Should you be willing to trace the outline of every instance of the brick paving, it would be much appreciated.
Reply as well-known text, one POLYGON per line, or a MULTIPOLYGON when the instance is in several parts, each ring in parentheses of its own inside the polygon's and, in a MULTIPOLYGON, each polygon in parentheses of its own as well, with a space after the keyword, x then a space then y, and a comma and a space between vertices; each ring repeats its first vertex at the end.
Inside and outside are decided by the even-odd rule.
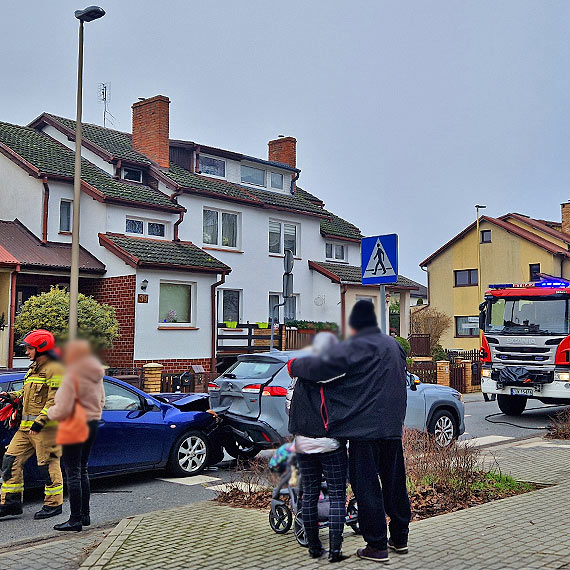
MULTIPOLYGON (((413 523, 410 536, 410 554, 406 556, 391 555, 391 567, 406 569, 475 569, 514 570, 542 568, 557 569, 570 568, 570 535, 567 531, 569 483, 565 480, 570 473, 570 444, 534 438, 511 444, 502 445, 485 452, 489 461, 492 454, 503 472, 508 472, 520 479, 537 481, 554 485, 534 492, 413 523)), ((94 570, 132 570, 154 568, 166 568, 173 570, 192 568, 272 569, 305 568, 320 568, 327 561, 314 561, 308 558, 306 551, 297 545, 292 533, 277 535, 270 530, 266 512, 233 508, 204 501, 197 504, 125 519, 84 562, 80 568, 94 570)), ((362 539, 347 531, 343 550, 351 554, 362 544, 362 539)), ((354 568, 376 567, 375 563, 359 560, 353 554, 341 567, 354 568)))

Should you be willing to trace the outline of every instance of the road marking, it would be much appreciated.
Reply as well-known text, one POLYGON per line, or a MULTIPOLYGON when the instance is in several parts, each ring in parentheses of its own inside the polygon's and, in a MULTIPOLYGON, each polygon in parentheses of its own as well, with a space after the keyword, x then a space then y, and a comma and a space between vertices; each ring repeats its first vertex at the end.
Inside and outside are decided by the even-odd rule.
POLYGON ((466 440, 477 446, 481 446, 513 440, 514 438, 509 436, 493 435, 479 437, 466 440))
POLYGON ((195 485, 203 485, 207 483, 216 482, 220 481, 222 479, 215 477, 211 477, 203 475, 198 475, 194 476, 186 477, 164 478, 157 478, 157 480, 184 485, 190 486, 195 485))

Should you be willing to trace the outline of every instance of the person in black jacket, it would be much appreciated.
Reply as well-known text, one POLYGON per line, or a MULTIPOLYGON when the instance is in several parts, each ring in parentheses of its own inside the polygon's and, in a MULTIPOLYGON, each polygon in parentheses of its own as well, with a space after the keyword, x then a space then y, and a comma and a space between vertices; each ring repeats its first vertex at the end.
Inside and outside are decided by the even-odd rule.
POLYGON ((290 432, 315 437, 349 438, 349 470, 351 483, 359 507, 359 524, 367 546, 357 551, 359 557, 381 562, 388 562, 388 547, 400 554, 407 554, 408 528, 411 515, 408 495, 402 446, 402 434, 406 408, 406 390, 405 353, 394 339, 380 332, 372 302, 361 300, 355 304, 349 319, 353 335, 350 339, 337 345, 334 350, 320 356, 311 356, 295 359, 288 364, 290 374, 304 380, 301 384, 305 389, 295 393, 296 405, 292 405, 289 426, 290 432), (306 388, 307 381, 321 385, 318 390, 306 388), (390 518, 390 540, 387 539, 386 513, 390 518))

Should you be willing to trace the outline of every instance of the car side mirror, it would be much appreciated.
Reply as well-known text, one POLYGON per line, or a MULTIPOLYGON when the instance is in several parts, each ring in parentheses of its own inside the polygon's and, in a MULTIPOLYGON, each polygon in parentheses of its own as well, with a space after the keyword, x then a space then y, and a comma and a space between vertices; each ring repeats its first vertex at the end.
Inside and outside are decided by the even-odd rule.
POLYGON ((420 380, 416 378, 412 377, 411 380, 410 389, 413 391, 417 391, 417 387, 420 383, 420 380))

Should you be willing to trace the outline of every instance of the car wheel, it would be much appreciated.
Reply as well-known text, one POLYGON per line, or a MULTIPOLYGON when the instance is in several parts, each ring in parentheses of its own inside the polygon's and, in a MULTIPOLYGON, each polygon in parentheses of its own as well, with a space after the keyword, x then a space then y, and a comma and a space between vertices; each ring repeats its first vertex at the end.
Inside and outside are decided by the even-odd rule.
POLYGON ((176 442, 171 451, 169 462, 167 468, 170 474, 181 477, 195 475, 201 473, 209 463, 211 452, 210 444, 205 435, 198 431, 189 431, 182 435, 176 442))
POLYGON ((450 411, 444 409, 435 412, 432 416, 427 427, 428 432, 433 435, 437 444, 441 447, 448 447, 457 436, 458 434, 458 428, 456 419, 450 411))
POLYGON ((513 416, 520 416, 523 412, 526 406, 527 398, 523 396, 513 396, 509 395, 499 394, 497 398, 497 402, 500 410, 506 415, 513 416))
POLYGON ((261 448, 254 444, 248 445, 244 445, 238 442, 234 439, 228 439, 224 444, 225 449, 229 455, 237 459, 251 459, 258 455, 261 450, 261 448))

